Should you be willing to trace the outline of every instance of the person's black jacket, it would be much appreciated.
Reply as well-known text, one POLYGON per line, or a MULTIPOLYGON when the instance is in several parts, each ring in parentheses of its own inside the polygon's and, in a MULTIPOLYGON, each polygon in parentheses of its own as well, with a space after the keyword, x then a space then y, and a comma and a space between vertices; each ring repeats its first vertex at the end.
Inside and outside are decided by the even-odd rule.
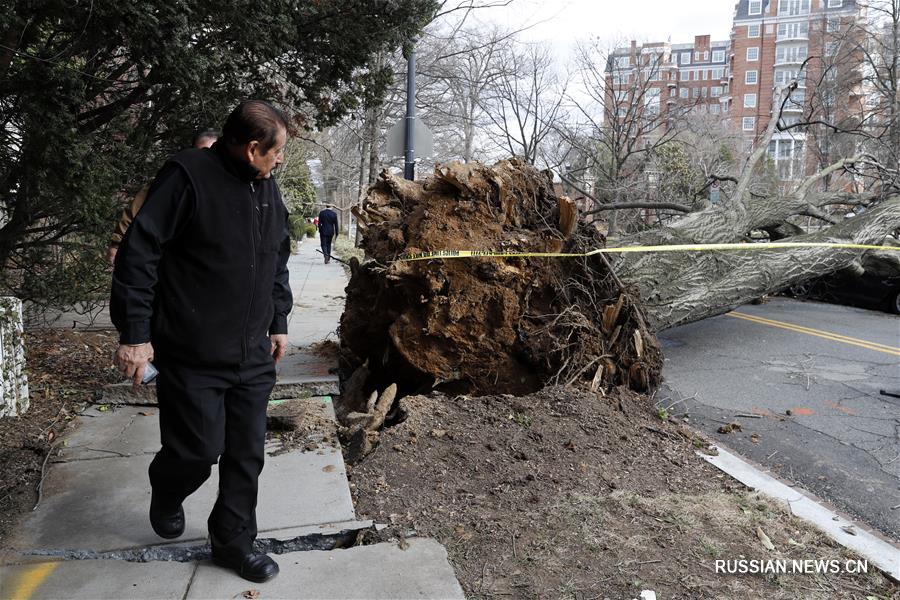
POLYGON ((324 237, 332 237, 338 234, 339 227, 338 218, 336 212, 330 209, 323 209, 318 216, 318 227, 320 235, 324 237))
POLYGON ((286 209, 274 179, 256 179, 258 171, 248 163, 233 160, 220 142, 211 149, 189 149, 176 154, 167 162, 152 185, 149 196, 125 236, 116 257, 110 306, 111 317, 120 334, 120 344, 136 344, 152 341, 157 357, 198 365, 237 365, 247 358, 248 351, 262 344, 268 334, 287 333, 287 316, 293 304, 286 266, 290 251, 286 209))

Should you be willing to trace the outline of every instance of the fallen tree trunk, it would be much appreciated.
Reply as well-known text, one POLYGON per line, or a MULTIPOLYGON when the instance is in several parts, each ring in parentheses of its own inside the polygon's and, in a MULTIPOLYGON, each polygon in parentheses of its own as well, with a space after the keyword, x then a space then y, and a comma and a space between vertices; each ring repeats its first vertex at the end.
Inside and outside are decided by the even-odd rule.
MULTIPOLYGON (((650 327, 655 331, 725 313, 745 303, 804 281, 859 264, 871 252, 851 249, 815 248, 795 248, 788 250, 763 250, 748 252, 717 251, 697 253, 675 253, 636 255, 624 255, 613 264, 620 278, 633 284, 640 290, 650 327)), ((862 244, 883 244, 890 232, 900 227, 900 197, 885 202, 861 215, 814 234, 796 236, 782 240, 793 242, 848 242, 862 244)), ((657 235, 641 234, 639 244, 705 243, 707 238, 673 237, 670 231, 658 230, 657 235)), ((881 259, 894 260, 898 257, 887 256, 881 259)), ((635 240, 628 240, 628 245, 636 245, 635 240)))

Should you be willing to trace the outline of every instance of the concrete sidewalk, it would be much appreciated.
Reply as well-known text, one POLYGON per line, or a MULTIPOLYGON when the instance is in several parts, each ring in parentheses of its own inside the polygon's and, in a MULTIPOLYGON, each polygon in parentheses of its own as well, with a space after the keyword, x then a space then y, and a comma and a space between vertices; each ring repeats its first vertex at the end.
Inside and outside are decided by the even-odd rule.
MULTIPOLYGON (((282 571, 273 581, 260 585, 240 579, 230 571, 211 565, 206 534, 206 518, 216 497, 217 473, 185 502, 186 533, 173 543, 154 536, 147 518, 150 492, 146 469, 160 443, 156 406, 120 404, 104 411, 94 407, 79 417, 80 425, 64 439, 51 459, 39 506, 25 518, 0 554, 0 599, 109 599, 350 598, 464 598, 443 548, 434 540, 414 539, 402 547, 387 543, 352 547, 360 531, 370 530, 373 523, 357 521, 335 428, 334 414, 330 396, 316 396, 281 400, 301 408, 303 443, 286 451, 274 438, 267 448, 267 462, 261 477, 258 512, 259 544, 275 554, 282 571)), ((308 347, 334 335, 343 306, 344 271, 339 263, 323 264, 316 240, 306 240, 290 263, 295 306, 290 322, 291 356, 279 367, 279 383, 333 384, 336 378, 328 372, 331 365, 308 347)))

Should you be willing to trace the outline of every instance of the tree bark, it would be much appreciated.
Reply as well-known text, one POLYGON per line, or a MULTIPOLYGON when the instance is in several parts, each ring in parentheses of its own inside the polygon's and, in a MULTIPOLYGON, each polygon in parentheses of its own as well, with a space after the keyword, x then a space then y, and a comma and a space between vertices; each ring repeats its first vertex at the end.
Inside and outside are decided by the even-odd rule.
POLYGON ((0 368, 0 413, 0 417, 23 415, 29 407, 29 395, 27 377, 25 370, 25 360, 22 312, 22 303, 18 298, 10 297, 1 297, 0 302, 0 368))
MULTIPOLYGON (((619 277, 639 290, 647 313, 648 325, 656 331, 722 314, 764 295, 774 293, 800 282, 859 264, 872 252, 850 249, 815 248, 800 248, 791 250, 721 251, 635 255, 623 255, 614 265, 619 277)), ((813 234, 795 236, 782 240, 794 242, 848 242, 862 244, 884 244, 889 232, 900 227, 900 196, 896 196, 863 214, 813 234)), ((642 244, 663 244, 726 241, 715 235, 676 236, 676 232, 685 232, 683 227, 658 230, 637 236, 642 244)), ((716 221, 717 215, 691 221, 703 224, 702 232, 714 232, 708 226, 716 221)), ((878 253, 881 260, 900 261, 900 251, 894 257, 878 253)))

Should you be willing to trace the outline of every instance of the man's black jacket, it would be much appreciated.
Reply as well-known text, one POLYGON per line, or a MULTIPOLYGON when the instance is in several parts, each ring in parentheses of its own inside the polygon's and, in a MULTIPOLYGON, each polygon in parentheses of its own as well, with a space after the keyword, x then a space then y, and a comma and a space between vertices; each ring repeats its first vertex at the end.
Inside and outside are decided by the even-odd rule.
POLYGON ((259 172, 249 164, 231 159, 221 142, 208 149, 188 149, 170 158, 155 180, 146 201, 125 236, 116 257, 110 306, 110 314, 124 345, 152 341, 157 357, 198 365, 237 365, 247 358, 248 351, 262 344, 268 334, 287 333, 287 316, 293 304, 286 266, 290 251, 286 209, 274 179, 255 179, 259 172))
POLYGON ((332 209, 323 209, 318 216, 318 228, 321 236, 330 237, 337 235, 339 227, 337 214, 332 209))

